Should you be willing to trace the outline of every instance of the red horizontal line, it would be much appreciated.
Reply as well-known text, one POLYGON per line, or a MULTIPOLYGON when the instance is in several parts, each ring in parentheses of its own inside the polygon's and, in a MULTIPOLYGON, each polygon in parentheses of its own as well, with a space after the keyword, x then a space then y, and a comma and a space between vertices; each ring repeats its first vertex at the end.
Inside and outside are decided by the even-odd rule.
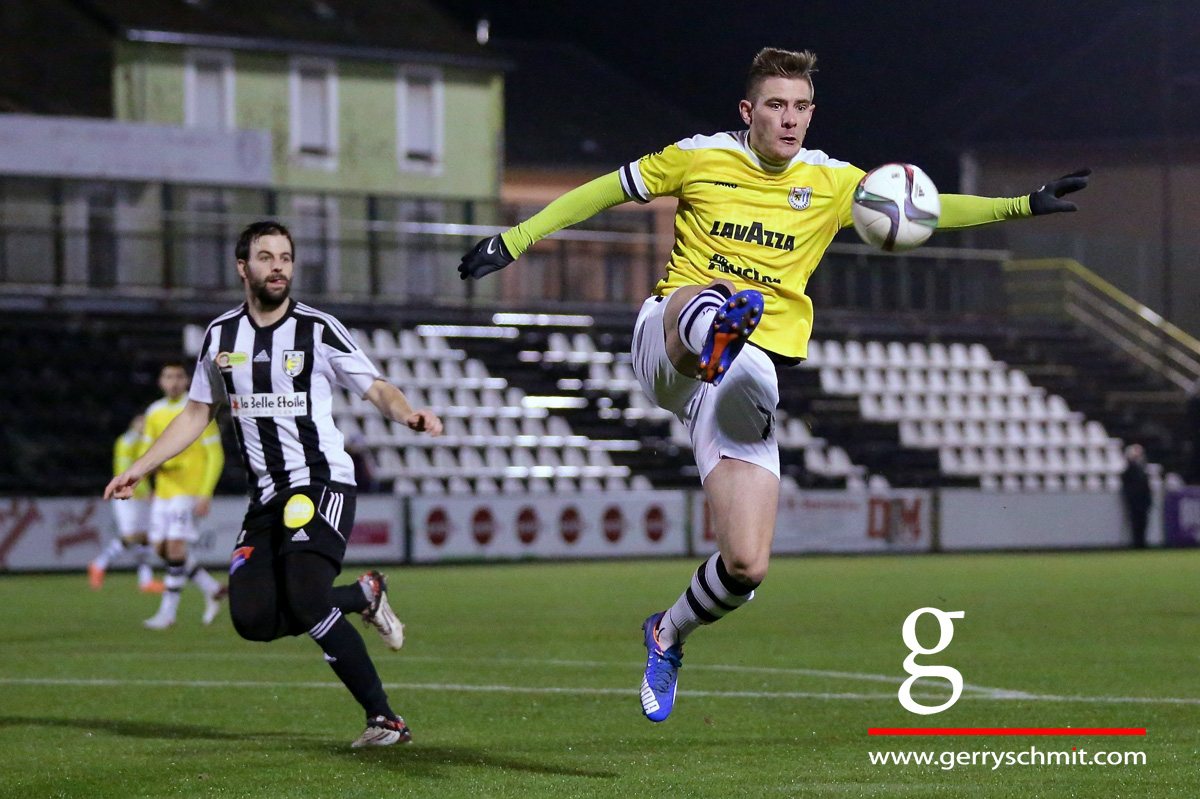
POLYGON ((986 736, 1021 735, 1146 735, 1146 728, 868 728, 868 735, 893 735, 906 736, 929 735, 963 736, 967 735, 986 736))

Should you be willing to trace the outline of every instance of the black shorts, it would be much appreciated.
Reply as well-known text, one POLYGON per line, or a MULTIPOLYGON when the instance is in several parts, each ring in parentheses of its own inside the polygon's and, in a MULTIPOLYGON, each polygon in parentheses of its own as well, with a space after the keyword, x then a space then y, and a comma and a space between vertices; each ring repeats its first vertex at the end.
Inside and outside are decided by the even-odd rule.
POLYGON ((348 538, 354 522, 356 503, 355 486, 339 483, 325 485, 311 485, 283 492, 264 504, 252 504, 247 512, 235 547, 234 560, 242 547, 267 548, 277 557, 290 552, 309 551, 324 555, 334 562, 340 569, 348 538))

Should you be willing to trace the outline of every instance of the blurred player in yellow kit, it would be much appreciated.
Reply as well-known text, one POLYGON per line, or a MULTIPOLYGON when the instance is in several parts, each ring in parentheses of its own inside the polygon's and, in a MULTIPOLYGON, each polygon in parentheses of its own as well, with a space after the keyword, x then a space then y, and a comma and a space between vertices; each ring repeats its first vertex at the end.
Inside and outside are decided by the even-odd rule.
MULTIPOLYGON (((209 514, 214 489, 225 464, 219 429, 211 420, 200 438, 156 470, 154 496, 150 510, 149 540, 167 565, 161 604, 156 614, 143 623, 150 629, 165 629, 174 623, 182 589, 190 578, 205 595, 204 624, 210 624, 215 618, 227 590, 189 556, 187 545, 197 539, 195 519, 209 514)), ((147 408, 141 451, 145 451, 161 434, 186 405, 190 379, 182 364, 172 363, 162 367, 158 383, 165 396, 147 408)))
MULTIPOLYGON (((123 551, 132 549, 135 555, 139 588, 146 593, 162 593, 163 582, 154 579, 149 560, 151 552, 147 537, 150 510, 151 490, 149 480, 144 480, 136 486, 132 500, 112 500, 112 507, 118 535, 99 556, 89 564, 88 573, 91 588, 101 589, 109 563, 123 551)), ((140 414, 131 420, 130 426, 115 442, 113 456, 113 474, 118 475, 125 471, 145 450, 143 439, 145 416, 140 414)))

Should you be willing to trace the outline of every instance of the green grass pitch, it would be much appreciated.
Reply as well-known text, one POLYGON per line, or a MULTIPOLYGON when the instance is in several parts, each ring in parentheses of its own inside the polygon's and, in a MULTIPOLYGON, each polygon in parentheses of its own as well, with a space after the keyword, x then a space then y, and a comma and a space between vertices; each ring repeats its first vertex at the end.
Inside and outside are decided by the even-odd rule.
MULTIPOLYGON (((0 576, 0 797, 365 797, 881 797, 1196 797, 1200 786, 1200 551, 778 559, 754 602, 688 641, 674 716, 658 726, 640 716, 637 695, 644 655, 639 624, 674 600, 696 566, 691 560, 386 568, 408 639, 401 652, 390 653, 371 629, 363 632, 393 702, 415 731, 413 744, 366 751, 349 748, 364 724, 359 710, 307 636, 263 644, 239 640, 224 614, 210 629, 200 626, 200 595, 189 587, 175 628, 157 633, 141 628, 158 599, 138 594, 129 573, 111 574, 103 590, 93 593, 83 575, 0 576), (905 712, 896 698, 906 654, 900 627, 907 614, 924 606, 966 611, 948 648, 919 662, 957 667, 968 687, 956 705, 935 716, 905 712), (883 765, 870 762, 870 752, 1027 751, 1144 751, 1146 763, 1125 765, 883 765), (1145 727, 1145 737, 868 737, 869 727, 1145 727)), ((927 616, 917 629, 927 646, 936 641, 937 623, 927 616)), ((934 680, 916 691, 932 703, 947 692, 934 680)))

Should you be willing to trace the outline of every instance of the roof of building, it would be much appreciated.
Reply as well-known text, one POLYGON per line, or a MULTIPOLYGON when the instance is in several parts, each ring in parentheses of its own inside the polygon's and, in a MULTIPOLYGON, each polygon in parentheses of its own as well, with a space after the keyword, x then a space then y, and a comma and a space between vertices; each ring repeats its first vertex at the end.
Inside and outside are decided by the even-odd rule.
POLYGON ((505 105, 505 144, 507 165, 563 168, 586 167, 612 168, 685 137, 715 131, 714 127, 684 112, 669 100, 656 95, 609 63, 573 45, 541 42, 522 42, 494 40, 494 50, 516 65, 506 74, 505 105))
POLYGON ((71 0, 80 10, 100 23, 113 35, 130 40, 292 52, 387 60, 416 60, 496 69, 504 65, 427 0, 200 0, 71 0))

